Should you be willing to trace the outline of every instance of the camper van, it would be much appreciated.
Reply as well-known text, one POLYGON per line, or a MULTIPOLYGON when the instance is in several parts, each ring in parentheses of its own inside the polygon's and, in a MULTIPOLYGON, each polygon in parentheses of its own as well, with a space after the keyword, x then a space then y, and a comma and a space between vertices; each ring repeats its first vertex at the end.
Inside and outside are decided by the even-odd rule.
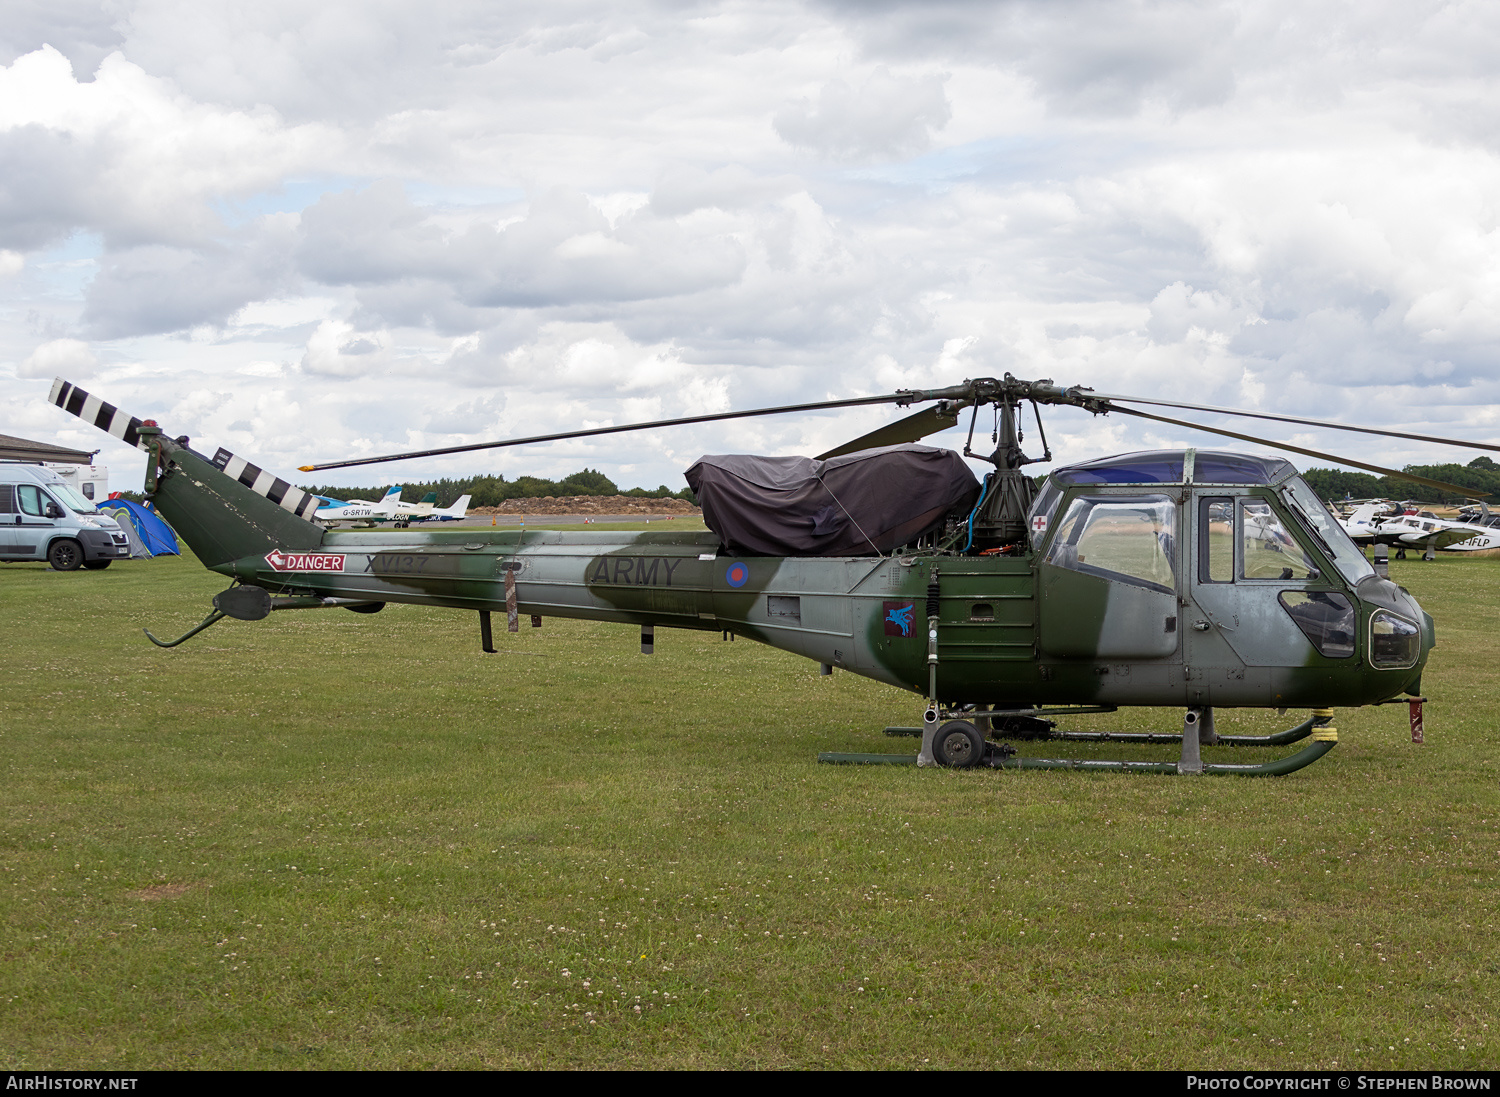
POLYGON ((35 464, 0 462, 0 562, 45 561, 58 571, 105 568, 116 559, 128 557, 130 550, 127 536, 113 518, 97 513, 93 504, 68 486, 54 470, 35 464))

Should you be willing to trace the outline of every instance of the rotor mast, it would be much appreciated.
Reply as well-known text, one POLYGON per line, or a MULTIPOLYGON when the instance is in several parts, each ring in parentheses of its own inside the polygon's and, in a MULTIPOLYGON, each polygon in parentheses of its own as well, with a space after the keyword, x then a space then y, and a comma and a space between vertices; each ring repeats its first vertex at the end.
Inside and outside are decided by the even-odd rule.
MULTIPOLYGON (((973 522, 972 545, 996 547, 1019 543, 1027 538, 1027 515, 1037 492, 1034 481, 1022 471, 1024 465, 1051 460, 1038 410, 1037 423, 1044 449, 1043 457, 1028 457, 1023 450, 1018 415, 1023 400, 1034 404, 1068 404, 1098 413, 1107 407, 1087 394, 1090 390, 1078 388, 1064 389, 1047 380, 1032 382, 1018 380, 1008 373, 1001 379, 989 378, 970 380, 962 387, 963 395, 954 400, 947 390, 925 396, 950 400, 956 407, 973 406, 976 414, 980 406, 993 405, 997 408, 993 452, 984 458, 995 466, 995 472, 986 475, 984 493, 973 522)), ((979 457, 972 449, 973 419, 964 456, 979 457)))

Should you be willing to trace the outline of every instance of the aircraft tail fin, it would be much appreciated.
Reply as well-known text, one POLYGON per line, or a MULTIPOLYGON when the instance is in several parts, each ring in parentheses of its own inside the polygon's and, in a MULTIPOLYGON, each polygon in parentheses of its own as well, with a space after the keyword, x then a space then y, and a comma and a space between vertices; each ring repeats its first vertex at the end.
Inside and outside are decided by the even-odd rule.
POLYGON ((431 510, 427 516, 430 520, 434 518, 441 521, 454 520, 459 520, 465 517, 472 495, 462 495, 454 504, 447 508, 431 510))
MULTIPOLYGON (((160 447, 159 472, 151 504, 209 568, 278 549, 303 550, 321 545, 324 530, 311 521, 319 504, 319 497, 309 494, 221 447, 212 459, 161 434, 155 444, 160 447)), ((60 378, 53 385, 50 402, 133 446, 151 452, 152 445, 138 433, 145 424, 60 378)))

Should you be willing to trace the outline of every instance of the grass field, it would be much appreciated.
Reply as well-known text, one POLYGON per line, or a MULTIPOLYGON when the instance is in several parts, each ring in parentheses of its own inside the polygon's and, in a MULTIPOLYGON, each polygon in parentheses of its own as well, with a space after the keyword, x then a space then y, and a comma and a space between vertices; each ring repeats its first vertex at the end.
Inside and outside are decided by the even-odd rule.
MULTIPOLYGON (((1447 559, 1391 565, 1437 620, 1439 644, 1427 671, 1427 745, 1410 744, 1403 706, 1339 713, 1340 746, 1310 770, 1271 780, 817 766, 818 750, 901 750, 878 730, 919 720, 920 699, 843 673, 820 679, 815 664, 719 635, 658 631, 655 656, 641 657, 634 629, 559 621, 497 637, 501 654, 481 655, 473 614, 392 606, 374 618, 333 609, 222 623, 175 651, 152 648, 139 628, 174 636, 199 620, 222 581, 188 560, 131 561, 103 572, 60 574, 32 564, 0 567, 5 637, 0 882, 5 934, 0 980, 0 1035, 7 1069, 562 1067, 1494 1068, 1497 904, 1500 561, 1447 559)), ((1301 716, 1220 712, 1220 730, 1271 732, 1301 716)), ((1114 727, 1181 729, 1180 710, 1098 717, 1114 727)), ((1114 747, 1103 754, 1172 758, 1174 749, 1114 747)))

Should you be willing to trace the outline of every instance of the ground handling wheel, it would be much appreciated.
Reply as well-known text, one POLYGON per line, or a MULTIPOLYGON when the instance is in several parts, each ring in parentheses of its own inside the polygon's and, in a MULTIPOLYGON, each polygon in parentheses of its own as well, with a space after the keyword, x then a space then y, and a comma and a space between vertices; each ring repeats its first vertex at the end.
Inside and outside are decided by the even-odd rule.
POLYGON ((932 758, 938 765, 955 768, 969 768, 979 764, 985 753, 985 740, 974 724, 960 720, 954 720, 946 723, 939 728, 932 740, 932 758))

